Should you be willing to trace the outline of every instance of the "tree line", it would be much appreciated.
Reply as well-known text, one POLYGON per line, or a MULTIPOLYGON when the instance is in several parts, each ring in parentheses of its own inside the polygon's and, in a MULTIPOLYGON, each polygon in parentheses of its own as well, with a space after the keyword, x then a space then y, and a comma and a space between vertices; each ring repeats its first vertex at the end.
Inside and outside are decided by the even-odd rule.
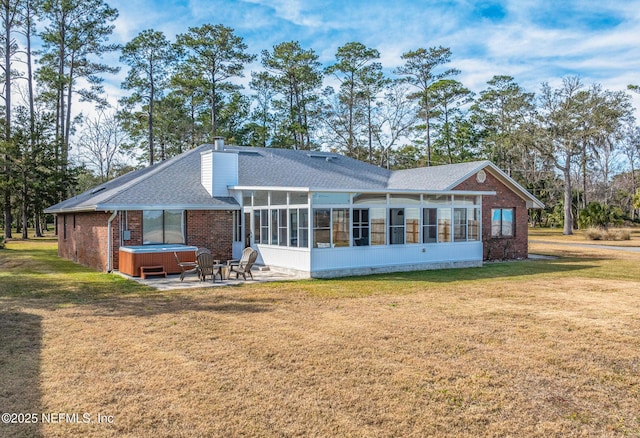
POLYGON ((12 237, 12 227, 26 238, 29 225, 40 235, 44 208, 71 195, 143 165, 151 165, 219 137, 240 145, 302 149, 328 149, 383 167, 396 169, 489 159, 547 204, 546 210, 532 213, 532 223, 564 227, 564 233, 596 219, 605 224, 636 219, 640 201, 637 177, 640 149, 640 133, 627 90, 611 91, 571 76, 564 78, 558 87, 543 83, 536 93, 523 89, 511 75, 495 75, 478 94, 456 79, 461 72, 453 66, 451 49, 444 47, 419 48, 402 53, 401 65, 392 71, 383 68, 378 50, 353 41, 338 47, 334 61, 324 68, 317 53, 295 41, 283 42, 257 54, 250 53, 244 39, 228 26, 207 24, 188 29, 170 41, 161 31, 146 29, 122 46, 108 42, 119 12, 100 0, 4 0, 0 9, 3 87, 1 104, 4 128, 0 134, 0 200, 5 237, 12 237), (117 55, 127 74, 121 85, 124 95, 113 108, 104 92, 104 79, 121 68, 101 61, 107 53, 117 55), (88 116, 77 110, 77 102, 91 102, 96 109, 88 116))

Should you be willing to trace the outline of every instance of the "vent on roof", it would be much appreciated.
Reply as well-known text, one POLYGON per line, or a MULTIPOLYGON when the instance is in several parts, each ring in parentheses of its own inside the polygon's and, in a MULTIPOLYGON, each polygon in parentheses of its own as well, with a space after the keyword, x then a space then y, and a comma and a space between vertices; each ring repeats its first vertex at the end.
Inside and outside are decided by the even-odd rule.
POLYGON ((230 149, 224 149, 228 152, 230 152, 235 153, 239 155, 250 156, 262 156, 262 154, 258 151, 250 150, 246 150, 234 149, 228 148, 230 149))
POLYGON ((324 159, 329 162, 330 162, 338 158, 336 155, 320 154, 319 154, 310 153, 306 155, 310 157, 311 158, 319 158, 324 159))
POLYGON ((94 189, 89 193, 94 194, 95 194, 102 191, 106 189, 106 187, 98 187, 94 189))

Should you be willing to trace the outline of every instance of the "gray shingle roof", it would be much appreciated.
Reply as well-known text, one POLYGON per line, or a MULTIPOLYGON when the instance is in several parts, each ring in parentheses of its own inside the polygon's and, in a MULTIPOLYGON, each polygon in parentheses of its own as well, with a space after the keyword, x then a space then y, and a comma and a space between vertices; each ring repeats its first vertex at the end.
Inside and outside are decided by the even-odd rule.
POLYGON ((208 149, 210 145, 204 145, 195 149, 188 151, 173 158, 142 169, 131 172, 48 208, 45 212, 52 213, 58 213, 68 211, 101 211, 119 209, 230 209, 239 208, 238 203, 232 197, 211 197, 204 187, 200 184, 200 151, 208 149))
POLYGON ((385 189, 391 171, 337 154, 325 152, 314 152, 272 148, 228 147, 230 151, 239 151, 239 171, 238 186, 300 187, 331 190, 350 189, 356 190, 375 189, 385 189))
MULTIPOLYGON (((462 181, 487 166, 502 172, 487 161, 395 171, 385 169, 334 153, 301 151, 285 149, 227 146, 225 152, 238 154, 238 187, 291 187, 315 190, 359 190, 376 191, 401 190, 442 191, 451 190, 462 181)), ((129 173, 51 207, 46 210, 49 214, 73 211, 101 211, 119 209, 238 209, 238 203, 232 197, 211 197, 201 183, 201 153, 212 149, 213 145, 203 145, 168 160, 146 168, 129 173)), ((518 190, 523 189, 516 184, 518 190)))
POLYGON ((491 163, 487 161, 477 161, 473 162, 418 168, 402 170, 393 172, 389 180, 389 188, 400 190, 431 190, 438 191, 451 190, 461 182, 491 163))

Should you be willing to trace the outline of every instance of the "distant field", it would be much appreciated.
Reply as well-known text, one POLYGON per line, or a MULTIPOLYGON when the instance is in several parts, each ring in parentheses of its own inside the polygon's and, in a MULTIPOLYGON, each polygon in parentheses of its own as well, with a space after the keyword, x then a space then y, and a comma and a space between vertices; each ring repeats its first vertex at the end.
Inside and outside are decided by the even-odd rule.
POLYGON ((631 246, 640 247, 640 228, 625 228, 631 232, 631 240, 626 241, 592 240, 587 239, 583 230, 575 230, 573 235, 569 236, 565 236, 561 233, 564 231, 560 228, 529 228, 529 238, 533 241, 553 241, 561 243, 585 243, 599 245, 626 246, 631 246))
POLYGON ((354 437, 493 436, 640 436, 640 254, 562 246, 562 242, 575 239, 534 232, 531 240, 557 239, 556 245, 530 243, 532 251, 554 256, 548 259, 486 264, 483 268, 419 272, 323 281, 303 281, 235 287, 157 292, 116 276, 97 273, 57 258, 55 242, 9 242, 7 250, 0 250, 0 412, 36 413, 38 424, 0 424, 0 436, 114 436, 137 437, 255 436, 260 437, 318 436, 354 437))

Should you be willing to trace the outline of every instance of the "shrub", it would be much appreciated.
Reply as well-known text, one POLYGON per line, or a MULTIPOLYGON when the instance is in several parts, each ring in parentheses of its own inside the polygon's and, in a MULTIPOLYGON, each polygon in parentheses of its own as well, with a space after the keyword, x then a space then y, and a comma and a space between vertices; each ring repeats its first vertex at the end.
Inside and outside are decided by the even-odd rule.
POLYGON ((629 230, 619 229, 615 229, 617 230, 612 230, 611 233, 613 233, 614 237, 612 240, 630 240, 631 238, 631 233, 629 230))
POLYGON ((590 227, 585 230, 585 237, 589 240, 602 240, 604 230, 599 228, 590 227))
POLYGON ((584 231, 585 237, 589 240, 606 240, 610 241, 629 240, 631 239, 631 233, 629 230, 621 229, 613 229, 609 230, 601 228, 591 227, 584 231))
POLYGON ((578 219, 578 224, 579 228, 584 229, 591 227, 602 228, 606 228, 611 225, 620 226, 624 221, 624 212, 619 208, 610 206, 596 202, 590 202, 587 207, 579 212, 578 219))
POLYGON ((4 249, 5 247, 5 240, 4 236, 0 236, 0 249, 4 249))

